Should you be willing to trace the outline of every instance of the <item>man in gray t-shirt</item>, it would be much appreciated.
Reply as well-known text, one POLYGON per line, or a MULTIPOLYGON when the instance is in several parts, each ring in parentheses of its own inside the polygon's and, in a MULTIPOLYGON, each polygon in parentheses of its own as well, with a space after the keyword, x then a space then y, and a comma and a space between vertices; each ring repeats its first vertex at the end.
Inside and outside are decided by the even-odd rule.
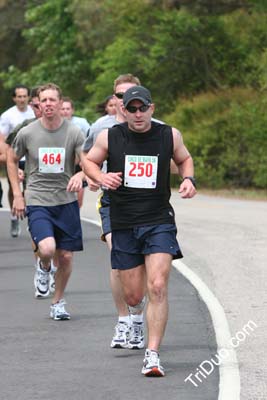
POLYGON ((57 130, 53 130, 52 135, 50 130, 43 126, 42 119, 33 122, 26 127, 21 129, 12 146, 17 156, 26 155, 26 160, 28 173, 25 194, 25 198, 27 206, 31 205, 52 206, 69 203, 76 200, 76 193, 65 191, 69 181, 74 174, 75 158, 79 156, 84 138, 81 135, 81 129, 64 119, 62 123, 57 130))
POLYGON ((14 195, 14 199, 12 211, 19 219, 27 215, 30 234, 35 245, 39 260, 35 275, 35 283, 38 287, 39 292, 43 293, 44 297, 49 294, 49 274, 51 267, 51 259, 56 256, 58 267, 56 275, 55 290, 50 309, 50 317, 56 320, 67 320, 71 318, 65 307, 64 292, 68 282, 72 269, 73 251, 79 251, 83 249, 81 225, 76 192, 82 188, 82 181, 78 175, 73 176, 76 162, 80 157, 84 136, 80 129, 62 118, 60 114, 62 102, 62 95, 61 90, 57 85, 50 83, 39 88, 38 92, 42 117, 38 120, 21 129, 7 153, 7 168, 14 195), (20 158, 26 155, 27 175, 25 198, 23 197, 19 183, 17 165, 20 158))

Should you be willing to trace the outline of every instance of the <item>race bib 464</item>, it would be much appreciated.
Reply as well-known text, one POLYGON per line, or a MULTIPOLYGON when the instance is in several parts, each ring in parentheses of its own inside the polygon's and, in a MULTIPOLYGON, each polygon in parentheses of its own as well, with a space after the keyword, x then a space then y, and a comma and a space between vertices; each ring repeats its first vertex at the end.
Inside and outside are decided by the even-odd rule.
POLYGON ((60 173, 64 172, 65 154, 65 148, 39 148, 39 172, 46 173, 60 173))

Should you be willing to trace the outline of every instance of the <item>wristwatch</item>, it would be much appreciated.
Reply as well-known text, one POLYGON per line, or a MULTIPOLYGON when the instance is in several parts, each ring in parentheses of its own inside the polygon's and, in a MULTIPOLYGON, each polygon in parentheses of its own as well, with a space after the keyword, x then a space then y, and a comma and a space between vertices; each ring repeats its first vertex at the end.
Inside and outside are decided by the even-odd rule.
POLYGON ((182 181, 186 180, 184 179, 189 179, 192 183, 195 188, 196 188, 196 181, 194 177, 190 176, 185 176, 187 177, 184 177, 182 181))

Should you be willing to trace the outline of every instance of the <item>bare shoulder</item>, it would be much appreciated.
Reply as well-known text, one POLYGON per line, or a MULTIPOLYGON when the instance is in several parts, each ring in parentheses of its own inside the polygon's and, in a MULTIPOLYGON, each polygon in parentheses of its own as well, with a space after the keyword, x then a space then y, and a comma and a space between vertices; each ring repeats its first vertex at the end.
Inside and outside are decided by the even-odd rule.
POLYGON ((103 129, 98 135, 96 139, 94 144, 91 149, 90 152, 92 155, 92 152, 97 152, 106 153, 108 150, 108 129, 103 129))
POLYGON ((104 129, 100 132, 99 132, 98 136, 97 136, 95 141, 95 145, 99 146, 103 146, 106 147, 108 142, 108 129, 104 129))
POLYGON ((96 139, 96 143, 98 141, 106 140, 108 135, 108 129, 104 129, 100 131, 96 139))
POLYGON ((183 143, 182 133, 176 128, 172 127, 172 131, 174 144, 176 146, 182 145, 183 143))

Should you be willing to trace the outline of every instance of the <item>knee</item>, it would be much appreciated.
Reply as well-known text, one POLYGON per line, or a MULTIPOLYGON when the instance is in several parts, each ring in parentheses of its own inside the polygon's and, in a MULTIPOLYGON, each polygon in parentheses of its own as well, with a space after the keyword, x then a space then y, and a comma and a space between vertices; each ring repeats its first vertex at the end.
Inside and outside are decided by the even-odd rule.
POLYGON ((132 269, 126 270, 118 270, 121 281, 122 288, 125 302, 130 306, 135 306, 139 304, 142 300, 145 294, 146 288, 146 283, 145 279, 146 279, 144 267, 140 266, 132 269))
POLYGON ((149 297, 152 298, 156 299, 159 301, 163 300, 166 297, 167 293, 167 283, 165 279, 161 277, 158 277, 149 282, 148 283, 148 289, 149 297))
POLYGON ((38 249, 40 254, 42 258, 48 259, 52 259, 55 253, 55 247, 52 242, 43 241, 38 244, 38 249))
POLYGON ((73 258, 72 252, 66 251, 62 252, 60 252, 57 257, 58 262, 59 266, 71 266, 72 262, 72 258, 73 258))
POLYGON ((142 303, 143 297, 144 297, 144 293, 140 291, 141 292, 137 291, 130 293, 126 293, 125 298, 126 304, 132 307, 134 307, 142 303))

